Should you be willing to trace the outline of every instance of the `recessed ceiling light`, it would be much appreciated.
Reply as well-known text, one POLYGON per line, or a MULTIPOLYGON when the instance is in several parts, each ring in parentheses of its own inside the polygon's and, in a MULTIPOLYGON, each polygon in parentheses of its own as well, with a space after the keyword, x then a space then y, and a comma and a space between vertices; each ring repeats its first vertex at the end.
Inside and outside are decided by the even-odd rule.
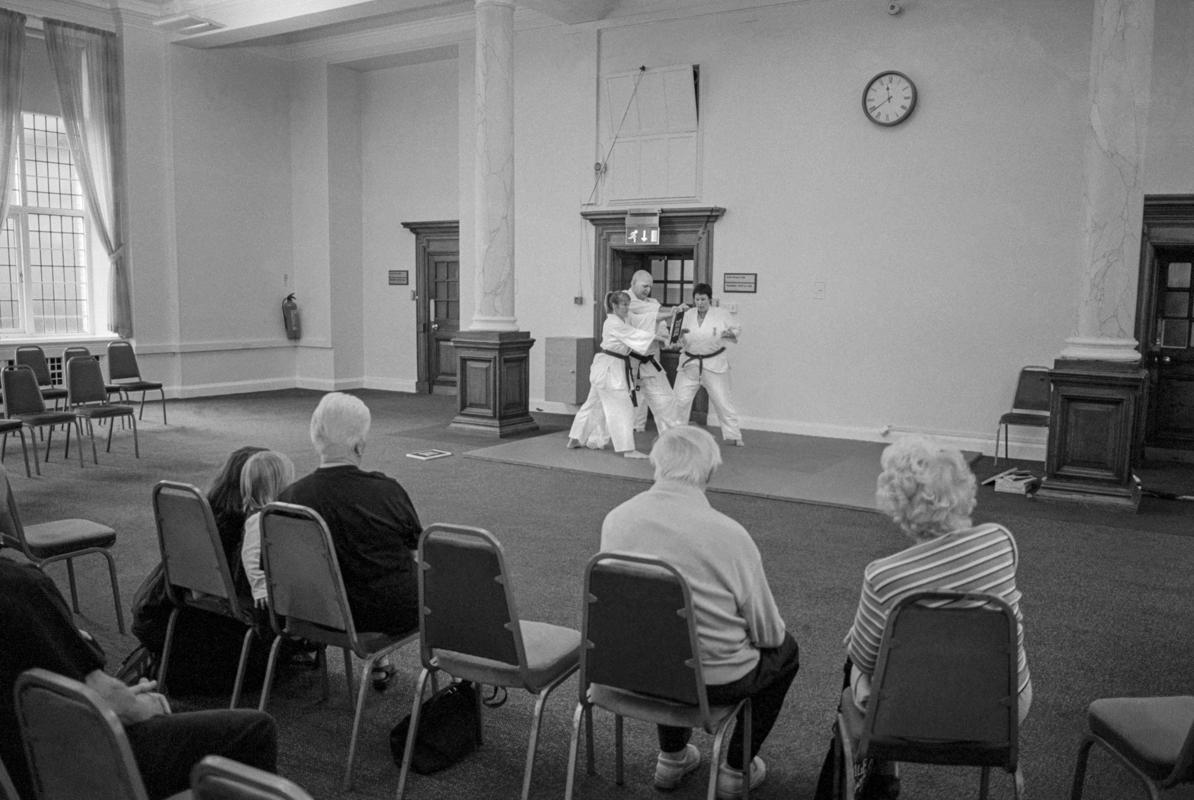
POLYGON ((205 32, 222 28, 224 25, 213 20, 189 14, 181 14, 160 19, 153 23, 154 27, 165 31, 182 35, 190 35, 205 32))

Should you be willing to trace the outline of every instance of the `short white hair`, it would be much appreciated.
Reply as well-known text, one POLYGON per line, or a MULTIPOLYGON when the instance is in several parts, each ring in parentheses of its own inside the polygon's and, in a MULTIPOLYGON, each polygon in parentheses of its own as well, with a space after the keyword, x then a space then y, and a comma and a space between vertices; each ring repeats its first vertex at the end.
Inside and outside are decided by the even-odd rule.
POLYGON ((699 487, 705 486, 722 462, 721 454, 715 439, 705 429, 690 425, 673 426, 659 435, 650 453, 650 462, 654 468, 654 481, 675 481, 699 487))
POLYGON ((313 446, 321 456, 338 450, 351 451, 364 444, 371 426, 371 414, 364 402, 357 397, 339 392, 325 394, 312 414, 310 425, 310 436, 313 446))
POLYGON ((961 452, 923 437, 911 436, 897 441, 885 449, 881 457, 882 471, 877 482, 876 499, 877 507, 891 518, 906 533, 916 540, 926 540, 971 526, 971 515, 976 503, 976 480, 961 452))

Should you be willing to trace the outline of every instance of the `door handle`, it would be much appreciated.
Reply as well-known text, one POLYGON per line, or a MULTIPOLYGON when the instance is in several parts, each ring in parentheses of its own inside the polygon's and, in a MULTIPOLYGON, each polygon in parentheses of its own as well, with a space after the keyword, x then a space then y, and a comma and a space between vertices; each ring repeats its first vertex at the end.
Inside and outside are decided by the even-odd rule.
POLYGON ((430 329, 433 331, 437 331, 439 328, 439 323, 437 322, 434 322, 430 323, 430 329))

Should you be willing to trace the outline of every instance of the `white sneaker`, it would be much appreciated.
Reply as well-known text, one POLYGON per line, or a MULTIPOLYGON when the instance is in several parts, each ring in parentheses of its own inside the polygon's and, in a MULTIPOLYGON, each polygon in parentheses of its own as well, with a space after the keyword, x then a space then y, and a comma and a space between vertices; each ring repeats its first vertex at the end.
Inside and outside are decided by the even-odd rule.
POLYGON ((690 743, 681 754, 659 753, 654 778, 654 787, 661 790, 671 790, 677 788, 685 776, 698 768, 701 761, 701 755, 699 750, 695 745, 690 743))
MULTIPOLYGON (((716 794, 717 800, 737 800, 744 796, 744 772, 730 767, 725 763, 721 763, 717 777, 716 794)), ((755 756, 751 763, 750 791, 756 789, 765 779, 767 770, 765 762, 759 756, 755 756)))

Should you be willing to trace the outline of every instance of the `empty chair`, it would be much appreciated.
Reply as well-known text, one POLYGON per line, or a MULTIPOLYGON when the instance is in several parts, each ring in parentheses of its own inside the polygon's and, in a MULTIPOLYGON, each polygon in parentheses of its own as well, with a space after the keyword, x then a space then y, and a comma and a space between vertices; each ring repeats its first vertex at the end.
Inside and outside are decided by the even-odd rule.
POLYGON ((432 524, 421 534, 418 550, 421 670, 416 686, 406 745, 400 771, 397 798, 402 799, 410 769, 426 681, 439 671, 458 678, 494 686, 523 688, 537 697, 527 748, 521 797, 525 800, 529 794, 543 709, 550 692, 578 669, 581 637, 576 629, 521 619, 517 612, 501 545, 487 530, 456 525, 432 524))
MULTIPOLYGON (((261 514, 261 553, 266 579, 272 625, 277 635, 271 647, 259 708, 264 711, 269 699, 279 651, 283 636, 301 638, 342 649, 350 699, 354 694, 352 654, 363 660, 354 709, 354 718, 343 783, 344 791, 351 786, 360 723, 370 672, 381 658, 416 638, 416 632, 398 636, 356 630, 331 536, 323 519, 311 508, 285 503, 270 503, 261 514)), ((322 650, 319 659, 323 674, 323 699, 328 697, 327 662, 322 650)))
POLYGON ((110 527, 84 519, 65 519, 23 526, 6 470, 0 466, 0 479, 6 499, 6 513, 0 513, 0 543, 17 549, 39 568, 44 569, 44 565, 55 561, 66 560, 73 611, 79 614, 79 608, 73 562, 74 557, 96 553, 107 559, 118 626, 121 633, 126 632, 114 560, 109 550, 115 542, 116 534, 110 527))
POLYGON ((37 789, 38 800, 148 800, 146 789, 123 727, 115 713, 96 692, 78 681, 41 669, 32 669, 20 674, 15 686, 15 708, 32 780, 37 789))
MULTIPOLYGON (((66 427, 64 457, 69 457, 70 433, 72 425, 79 435, 79 464, 83 466, 81 427, 77 418, 72 412, 47 410, 33 371, 26 366, 4 367, 0 374, 0 386, 3 392, 6 416, 12 420, 17 420, 32 431, 39 428, 47 428, 45 459, 48 463, 52 440, 54 426, 62 425, 66 427)), ((40 475, 40 466, 36 468, 40 475)))
MULTIPOLYGON (((675 568, 658 559, 602 552, 590 559, 585 575, 582 639, 585 643, 580 664, 579 700, 574 713, 565 800, 573 798, 582 718, 586 727, 588 774, 594 774, 592 715, 595 706, 615 714, 616 783, 623 783, 623 717, 628 717, 660 725, 699 728, 714 736, 707 796, 711 800, 716 796, 718 765, 722 763, 725 740, 740 708, 744 708, 744 753, 751 753, 751 711, 749 698, 727 706, 710 706, 707 699, 691 592, 686 580, 675 568)), ((745 759, 743 790, 749 796, 751 760, 745 759)))
POLYGON ((1009 443, 1008 439, 1010 426, 1048 428, 1050 420, 1050 385, 1049 368, 1041 366, 1028 366, 1021 369, 1011 410, 1001 416, 997 428, 994 458, 994 463, 998 463, 1000 435, 1002 434, 1004 449, 1004 458, 1008 458, 1009 443))
POLYGON ((94 358, 88 348, 83 346, 72 346, 64 348, 62 359, 64 366, 72 358, 79 357, 94 358))
POLYGON ((135 456, 139 458, 139 444, 135 413, 132 406, 110 403, 99 363, 88 357, 75 357, 66 363, 66 368, 69 410, 80 420, 85 420, 93 451, 93 461, 98 464, 94 433, 94 420, 109 420, 106 452, 110 452, 113 431, 115 427, 113 420, 117 418, 127 418, 131 425, 134 441, 135 456))
POLYGON ((312 800, 311 795, 294 783, 271 773, 222 756, 208 755, 194 767, 191 774, 191 785, 192 795, 195 800, 312 800))
POLYGON ((53 383, 44 353, 41 347, 36 345, 23 345, 17 347, 15 351, 15 364, 29 366, 34 372, 44 400, 48 402, 53 402, 55 408, 59 407, 61 403, 67 396, 67 390, 62 386, 53 383))
POLYGON ((130 392, 141 391, 139 418, 143 418, 146 391, 156 390, 161 393, 163 424, 166 424, 166 400, 162 383, 142 379, 135 352, 131 343, 124 340, 109 342, 107 349, 109 381, 108 391, 119 391, 127 400, 130 392))
POLYGON ((1173 696, 1169 697, 1134 697, 1097 699, 1088 708, 1089 729, 1080 746, 1072 790, 1072 800, 1080 800, 1083 794, 1085 773, 1091 745, 1098 744, 1141 781, 1150 798, 1158 800, 1160 791, 1194 781, 1194 696, 1173 696))
POLYGON ((1012 607, 993 595, 949 592, 921 592, 902 598, 889 613, 880 648, 866 712, 858 710, 849 686, 843 692, 835 727, 838 762, 837 777, 847 799, 855 796, 853 765, 866 759, 980 767, 980 798, 987 798, 990 767, 999 767, 1013 775, 1015 797, 1021 797, 1022 781, 1018 767, 1018 653, 1016 620, 1012 607))
MULTIPOLYGON (((20 436, 25 468, 27 477, 33 477, 30 469, 28 451, 24 432, 25 424, 19 420, 5 418, 0 420, 0 434, 4 438, 0 442, 0 462, 2 462, 5 454, 8 434, 14 433, 20 436)), ((37 460, 36 448, 34 462, 40 476, 40 466, 37 460)))
POLYGON ((152 489, 152 502, 162 560, 166 576, 165 587, 173 608, 168 623, 158 675, 159 690, 164 692, 167 684, 169 662, 178 616, 184 606, 238 620, 246 626, 233 687, 230 708, 235 708, 239 703, 249 654, 255 629, 251 607, 237 594, 211 507, 205 495, 193 485, 162 480, 152 489))

